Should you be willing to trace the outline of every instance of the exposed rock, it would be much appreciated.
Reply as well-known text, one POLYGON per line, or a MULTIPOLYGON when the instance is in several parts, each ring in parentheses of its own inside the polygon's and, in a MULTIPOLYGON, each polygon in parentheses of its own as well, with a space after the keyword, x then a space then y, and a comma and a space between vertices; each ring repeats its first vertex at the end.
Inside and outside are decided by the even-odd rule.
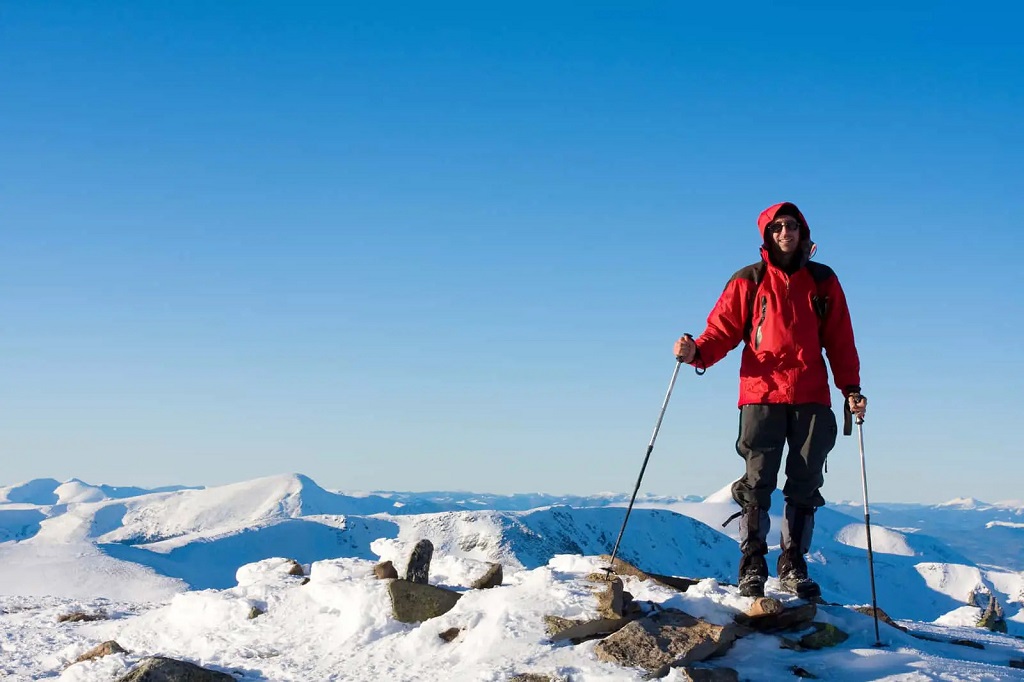
POLYGON ((447 589, 401 579, 397 579, 390 582, 388 586, 393 608, 393 614, 396 620, 407 623, 418 623, 442 615, 452 609, 462 595, 447 589))
POLYGON ((428 539, 423 539, 416 544, 411 554, 407 567, 406 575, 405 579, 410 582, 421 584, 427 584, 429 576, 429 569, 434 547, 428 539))
POLYGON ((610 576, 606 573, 592 573, 586 579, 591 583, 598 600, 598 617, 606 619, 618 619, 623 617, 624 595, 622 580, 616 576, 610 576))
POLYGON ((568 640, 577 643, 597 637, 602 637, 617 631, 636 617, 583 619, 569 619, 549 615, 544 617, 545 626, 551 642, 555 642, 568 640))
MULTIPOLYGON (((680 591, 686 591, 692 585, 700 581, 687 578, 648 573, 617 557, 609 568, 615 575, 634 577, 641 581, 651 580, 680 591)), ((611 561, 611 555, 601 555, 600 559, 607 564, 611 561)))
POLYGON ((438 635, 441 640, 447 643, 449 643, 455 640, 461 632, 461 628, 456 627, 452 627, 442 632, 438 635))
POLYGON ((127 653, 127 651, 123 648, 114 640, 108 640, 84 653, 74 660, 75 663, 91 660, 113 654, 120 653, 127 653))
POLYGON ((738 672, 731 668, 701 668, 685 666, 678 670, 680 680, 687 682, 739 682, 738 672))
POLYGON ((792 666, 790 669, 795 676, 808 679, 819 679, 818 676, 806 670, 799 666, 792 666))
POLYGON ((387 560, 379 563, 374 566, 374 574, 377 579, 398 579, 398 574, 391 560, 387 560))
POLYGON ((647 671, 651 676, 662 677, 673 667, 681 667, 725 652, 732 644, 740 632, 734 625, 720 626, 693 617, 681 611, 668 609, 638 620, 634 620, 598 644, 594 649, 599 660, 616 663, 629 667, 638 667, 647 671))
POLYGON ((975 626, 987 629, 994 632, 1007 633, 1007 628, 1002 608, 999 604, 994 595, 989 595, 989 600, 984 612, 975 626))
POLYGON ((70 613, 61 615, 57 617, 57 622, 60 623, 69 622, 73 623, 80 622, 88 622, 102 620, 109 618, 105 612, 98 612, 93 614, 89 614, 79 611, 70 613))
POLYGON ((533 673, 521 673, 513 676, 508 679, 508 682, 564 682, 567 678, 543 674, 533 673))
POLYGON ((831 624, 817 622, 812 623, 813 631, 797 639, 782 638, 782 648, 792 649, 797 651, 816 650, 836 646, 849 638, 848 634, 831 624))
POLYGON ((899 625, 883 610, 880 608, 874 609, 869 606, 858 606, 853 608, 853 610, 872 618, 876 612, 880 622, 883 622, 903 632, 908 632, 907 628, 899 625))
POLYGON ((254 619, 260 616, 265 614, 264 610, 256 606, 252 606, 248 614, 247 618, 250 620, 254 619))
POLYGON ((1009 662, 1009 667, 1017 669, 1024 669, 1024 659, 1011 659, 1009 662))
POLYGON ((300 583, 300 586, 303 586, 309 583, 310 582, 310 578, 309 577, 305 577, 300 583))
POLYGON ((734 620, 739 623, 759 632, 773 632, 796 629, 804 627, 814 619, 817 609, 815 603, 807 603, 795 607, 785 608, 781 611, 776 613, 769 613, 754 617, 739 613, 734 620))
POLYGON ((971 640, 965 639, 954 639, 950 640, 951 645, 952 644, 983 650, 986 648, 982 643, 971 640))
POLYGON ((138 666, 117 680, 117 682, 236 682, 232 675, 203 668, 187 662, 161 657, 150 657, 142 660, 138 666))
POLYGON ((784 610, 784 606, 781 601, 770 597, 760 597, 755 599, 750 608, 745 612, 745 616, 752 618, 758 618, 762 616, 773 615, 779 614, 784 610))
POLYGON ((485 573, 471 584, 472 589, 487 589, 499 586, 503 583, 503 569, 501 563, 491 563, 485 573))
POLYGON ((296 560, 290 559, 289 561, 287 575, 300 576, 304 576, 305 572, 301 564, 299 564, 296 560))

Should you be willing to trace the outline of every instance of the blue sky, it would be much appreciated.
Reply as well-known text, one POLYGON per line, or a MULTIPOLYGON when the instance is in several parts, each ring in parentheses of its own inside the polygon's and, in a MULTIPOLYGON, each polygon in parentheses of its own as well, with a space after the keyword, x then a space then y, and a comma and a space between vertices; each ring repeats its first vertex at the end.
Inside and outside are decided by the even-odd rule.
MULTIPOLYGON (((730 274, 757 258, 756 215, 767 205, 788 199, 803 208, 819 246, 817 259, 836 269, 851 305, 870 408, 865 434, 871 497, 895 502, 1020 498, 1024 452, 1013 426, 1023 378, 1020 215, 1024 214, 1024 55, 1014 6, 922 2, 826 9, 815 3, 757 3, 695 9, 681 3, 599 4, 207 3, 50 2, 9 5, 0 24, 0 197, 3 243, 0 283, 3 484, 46 476, 115 484, 214 484, 297 470, 332 488, 577 493, 631 490, 673 367, 671 343, 683 331, 697 333, 730 274)), ((738 350, 702 377, 682 373, 642 489, 661 494, 708 494, 742 473, 735 450, 738 350)), ((860 499, 857 442, 847 437, 830 456, 827 499, 860 499)))

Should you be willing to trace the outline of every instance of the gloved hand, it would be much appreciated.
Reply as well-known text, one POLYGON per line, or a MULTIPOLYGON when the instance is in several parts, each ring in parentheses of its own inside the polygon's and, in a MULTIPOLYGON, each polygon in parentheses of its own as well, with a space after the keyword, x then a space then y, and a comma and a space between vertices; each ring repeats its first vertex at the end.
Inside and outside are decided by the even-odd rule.
POLYGON ((674 353, 677 359, 684 363, 692 363, 696 354, 697 348, 692 336, 685 334, 676 341, 674 348, 674 353))
POLYGON ((866 413, 867 400, 865 396, 858 391, 848 393, 847 397, 847 401, 850 413, 860 421, 863 421, 866 413))

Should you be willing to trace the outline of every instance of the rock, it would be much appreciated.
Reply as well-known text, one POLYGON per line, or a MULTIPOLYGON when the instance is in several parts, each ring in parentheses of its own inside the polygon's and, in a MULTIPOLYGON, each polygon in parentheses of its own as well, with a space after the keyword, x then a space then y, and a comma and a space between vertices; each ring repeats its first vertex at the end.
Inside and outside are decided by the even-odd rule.
POLYGON ((759 632, 775 632, 802 628, 812 621, 816 614, 816 605, 812 603, 807 603, 796 607, 786 608, 776 613, 767 613, 763 615, 752 617, 745 614, 739 614, 735 617, 736 622, 759 632))
POLYGON ((653 677, 662 677, 673 667, 681 667, 725 652, 732 644, 740 632, 734 625, 720 626, 695 618, 681 611, 668 609, 638 620, 634 620, 598 644, 594 650, 599 660, 644 669, 653 677))
POLYGON ((784 606, 781 601, 770 597, 760 597, 755 599, 752 605, 744 614, 749 618, 758 618, 762 616, 773 615, 779 614, 784 610, 784 606))
POLYGON ((885 611, 880 608, 873 610, 873 608, 869 606, 860 606, 856 607, 853 607, 853 610, 872 618, 876 612, 880 622, 883 622, 903 632, 907 632, 907 628, 899 625, 895 622, 892 619, 885 611))
POLYGON ((686 666, 679 669, 679 679, 685 682, 739 682, 739 677, 737 671, 731 668, 698 668, 686 666))
POLYGON ((622 580, 616 576, 611 576, 605 573, 594 573, 589 575, 587 579, 598 600, 598 617, 606 619, 618 619, 623 617, 624 595, 622 580))
POLYGON ((819 679, 817 676, 799 666, 792 666, 790 669, 795 676, 808 679, 819 679))
POLYGON ((254 619, 260 616, 265 614, 264 610, 256 606, 252 606, 248 614, 247 618, 250 620, 254 619))
POLYGON ((815 650, 836 646, 849 638, 848 634, 831 624, 817 622, 812 623, 813 631, 795 640, 787 638, 782 638, 782 647, 798 651, 815 650))
MULTIPOLYGON (((613 573, 620 576, 627 576, 636 578, 641 581, 652 580, 666 586, 685 592, 688 588, 699 581, 694 579, 656 574, 646 572, 627 562, 617 557, 610 568, 613 573)), ((601 558, 606 564, 611 561, 611 555, 601 555, 601 558)))
POLYGON ((1004 617, 1002 608, 999 604, 994 595, 989 595, 989 600, 984 612, 975 626, 987 629, 994 632, 1007 633, 1007 626, 1004 617))
POLYGON ((503 583, 503 571, 501 563, 491 563, 484 575, 474 581, 470 586, 474 589, 487 589, 499 586, 503 583))
POLYGON ((447 589, 407 580, 397 579, 390 582, 388 586, 393 608, 393 614, 396 620, 407 623, 418 623, 444 614, 451 610, 462 595, 447 589))
POLYGON ((1024 659, 1011 659, 1009 662, 1009 667, 1017 669, 1024 669, 1024 659))
POLYGON ((563 682, 566 678, 543 674, 531 673, 520 673, 508 678, 508 682, 563 682))
POLYGON ((301 564, 300 564, 294 559, 289 560, 287 575, 300 576, 304 576, 305 572, 301 564))
POLYGON ((236 682, 232 675, 203 668, 187 662, 161 657, 150 657, 142 660, 138 666, 117 680, 117 682, 236 682))
POLYGON ((420 584, 428 584, 430 562, 432 558, 433 546, 429 540, 424 539, 417 542, 410 557, 407 567, 406 576, 407 581, 420 584))
POLYGON ((951 644, 982 650, 986 647, 981 643, 972 640, 964 639, 954 639, 950 640, 951 644))
POLYGON ((374 566, 374 574, 377 579, 397 579, 398 577, 397 571, 394 567, 392 561, 388 560, 379 563, 374 566))
POLYGON ((310 582, 310 578, 309 577, 305 577, 300 583, 300 586, 303 586, 309 583, 310 582))
POLYGON ((76 663, 92 660, 116 653, 127 653, 127 651, 123 648, 114 640, 108 640, 84 653, 73 661, 76 663))
POLYGON ((100 612, 93 614, 89 614, 79 611, 78 611, 58 616, 57 621, 58 623, 69 622, 73 623, 80 622, 88 622, 107 619, 108 617, 106 613, 100 612))
POLYGON ((591 619, 569 619, 549 615, 544 617, 545 627, 551 642, 555 642, 568 640, 577 643, 597 637, 602 637, 614 633, 634 619, 633 617, 626 617, 614 619, 601 618, 591 619))
POLYGON ((461 632, 461 628, 456 627, 452 627, 442 632, 438 635, 440 639, 446 643, 449 643, 455 640, 461 632))

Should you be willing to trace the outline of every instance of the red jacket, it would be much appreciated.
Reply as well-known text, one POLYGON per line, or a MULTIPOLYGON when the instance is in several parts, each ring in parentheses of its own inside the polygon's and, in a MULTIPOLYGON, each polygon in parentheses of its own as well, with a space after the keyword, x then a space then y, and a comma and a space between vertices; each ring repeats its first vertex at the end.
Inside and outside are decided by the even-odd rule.
MULTIPOLYGON (((762 245, 761 254, 764 264, 749 266, 734 274, 708 317, 706 330, 695 340, 699 352, 693 364, 711 367, 742 341, 744 345, 741 362, 739 405, 767 403, 797 404, 812 403, 831 405, 828 377, 822 352, 826 352, 836 386, 846 394, 851 390, 860 391, 859 360, 845 295, 834 273, 827 266, 811 264, 820 281, 816 281, 806 262, 791 276, 770 262, 766 248, 762 245), (823 296, 827 302, 824 317, 816 312, 812 298, 823 296), (764 274, 754 293, 754 272, 761 267, 764 274)), ((763 240, 766 227, 784 207, 801 222, 801 243, 806 253, 811 244, 809 226, 794 204, 780 202, 759 214, 758 226, 763 240)))

